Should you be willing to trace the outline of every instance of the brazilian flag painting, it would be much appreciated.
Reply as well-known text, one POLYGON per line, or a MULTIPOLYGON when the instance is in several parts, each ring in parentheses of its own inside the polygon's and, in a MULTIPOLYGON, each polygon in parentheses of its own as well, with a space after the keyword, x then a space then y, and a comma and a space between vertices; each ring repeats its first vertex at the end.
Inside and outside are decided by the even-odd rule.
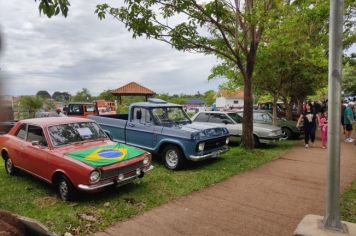
POLYGON ((117 144, 113 145, 108 145, 95 147, 93 148, 66 153, 66 155, 89 165, 95 167, 103 166, 112 164, 131 159, 145 153, 144 151, 124 144, 117 144))

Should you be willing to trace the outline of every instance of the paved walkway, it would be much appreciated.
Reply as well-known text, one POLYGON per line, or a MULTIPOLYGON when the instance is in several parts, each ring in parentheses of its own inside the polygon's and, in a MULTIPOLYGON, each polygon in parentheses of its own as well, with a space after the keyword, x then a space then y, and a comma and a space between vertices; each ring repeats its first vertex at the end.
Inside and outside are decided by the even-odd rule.
MULTIPOLYGON (((326 166, 326 150, 320 148, 320 141, 316 141, 316 147, 307 149, 303 147, 302 142, 280 158, 251 171, 233 177, 213 186, 161 206, 125 221, 117 223, 103 232, 97 233, 96 236, 123 235, 127 236, 132 235, 242 235, 262 235, 267 236, 292 235, 297 225, 306 214, 313 214, 324 215, 324 205, 326 166)), ((342 151, 341 158, 341 169, 342 173, 341 182, 342 192, 356 177, 356 145, 343 142, 341 146, 342 151)))

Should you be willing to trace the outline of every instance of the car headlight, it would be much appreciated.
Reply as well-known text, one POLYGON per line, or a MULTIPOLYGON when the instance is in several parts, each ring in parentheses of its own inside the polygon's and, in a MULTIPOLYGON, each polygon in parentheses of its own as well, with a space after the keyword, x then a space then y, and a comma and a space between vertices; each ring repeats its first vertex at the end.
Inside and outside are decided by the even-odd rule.
POLYGON ((149 156, 146 156, 143 160, 143 165, 148 165, 150 161, 150 160, 149 156))
POLYGON ((226 138, 226 144, 229 144, 229 140, 230 142, 229 138, 226 138))
POLYGON ((203 151, 205 146, 205 143, 203 142, 201 143, 199 143, 198 149, 199 151, 203 151))
POLYGON ((95 170, 92 172, 91 173, 89 178, 91 183, 94 183, 99 181, 100 177, 101 176, 100 171, 95 170))

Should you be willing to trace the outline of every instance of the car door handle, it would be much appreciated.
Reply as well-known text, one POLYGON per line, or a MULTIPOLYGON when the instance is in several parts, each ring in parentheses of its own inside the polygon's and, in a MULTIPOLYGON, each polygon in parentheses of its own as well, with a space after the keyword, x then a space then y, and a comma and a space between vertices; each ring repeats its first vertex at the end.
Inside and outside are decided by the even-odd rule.
POLYGON ((131 123, 129 123, 128 126, 131 127, 135 127, 135 125, 131 123))

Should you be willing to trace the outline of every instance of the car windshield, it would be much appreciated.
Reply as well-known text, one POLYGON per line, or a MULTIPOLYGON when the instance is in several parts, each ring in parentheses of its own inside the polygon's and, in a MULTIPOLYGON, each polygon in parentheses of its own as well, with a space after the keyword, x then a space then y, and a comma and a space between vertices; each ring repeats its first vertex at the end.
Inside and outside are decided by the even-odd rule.
POLYGON ((80 142, 87 140, 94 140, 103 138, 107 138, 106 134, 102 131, 96 123, 92 122, 82 122, 78 123, 72 123, 50 126, 48 129, 50 137, 54 146, 60 146, 80 142))
POLYGON ((239 114, 235 113, 230 113, 228 114, 230 118, 231 118, 237 123, 242 123, 242 118, 239 114))
POLYGON ((152 109, 152 113, 155 118, 159 123, 164 124, 171 123, 190 122, 190 120, 186 114, 181 107, 164 107, 160 108, 156 108, 152 109))

